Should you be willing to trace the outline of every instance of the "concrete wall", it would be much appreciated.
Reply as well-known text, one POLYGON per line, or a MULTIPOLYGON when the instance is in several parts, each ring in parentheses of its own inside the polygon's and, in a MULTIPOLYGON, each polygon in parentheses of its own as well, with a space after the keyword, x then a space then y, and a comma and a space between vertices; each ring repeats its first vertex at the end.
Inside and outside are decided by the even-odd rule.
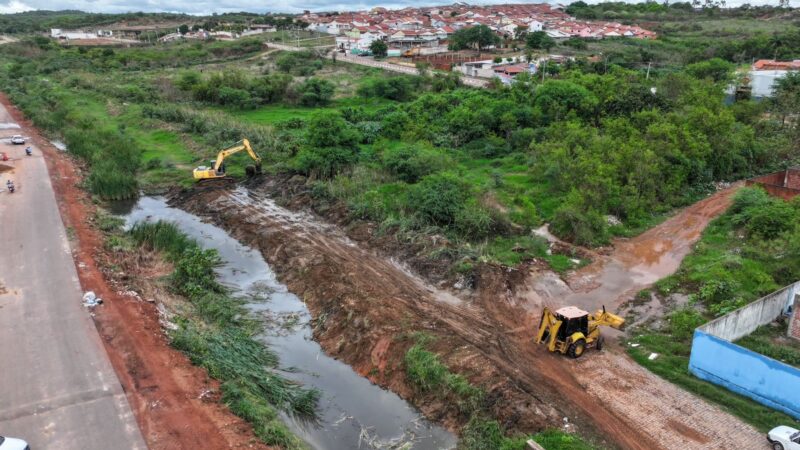
POLYGON ((757 301, 710 322, 698 328, 703 333, 718 337, 728 341, 734 341, 751 333, 760 326, 772 322, 785 311, 794 302, 795 292, 799 291, 800 282, 796 282, 764 297, 757 301))
POLYGON ((722 386, 772 408, 786 413, 800 420, 800 369, 785 364, 736 345, 730 342, 697 329, 694 335, 689 367, 690 372, 699 378, 722 386))
POLYGON ((787 71, 783 70, 766 70, 762 71, 750 71, 751 88, 751 92, 754 97, 771 97, 773 94, 775 84, 777 80, 787 75, 787 71))
POLYGON ((800 340, 800 295, 795 294, 795 298, 789 325, 788 330, 788 336, 796 339, 800 340))

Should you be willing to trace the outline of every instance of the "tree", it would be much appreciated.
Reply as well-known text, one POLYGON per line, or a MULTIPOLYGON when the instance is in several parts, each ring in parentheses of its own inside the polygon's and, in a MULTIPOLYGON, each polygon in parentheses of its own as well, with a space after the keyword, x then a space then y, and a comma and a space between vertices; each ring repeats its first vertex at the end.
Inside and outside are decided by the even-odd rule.
POLYGON ((388 47, 386 43, 382 40, 375 40, 370 44, 369 48, 372 54, 377 58, 383 58, 387 56, 388 52, 388 47))
POLYGON ((693 76, 700 79, 704 79, 709 78, 716 82, 723 82, 730 81, 732 72, 734 68, 733 64, 719 58, 713 58, 708 60, 688 65, 686 71, 693 76))
POLYGON ((185 24, 181 24, 183 25, 180 25, 179 30, 180 34, 183 35, 187 34, 189 31, 189 26, 185 24))
POLYGON ((308 79, 298 87, 298 92, 300 95, 300 103, 305 106, 319 106, 327 104, 329 102, 333 95, 335 87, 331 81, 313 77, 308 79))
POLYGON ((546 32, 542 31, 535 31, 537 32, 529 33, 526 37, 526 47, 533 49, 538 49, 548 51, 556 45, 555 40, 549 36, 546 32))
POLYGON ((598 104, 598 100, 596 96, 582 86, 565 80, 551 80, 544 83, 537 88, 534 95, 534 105, 548 121, 556 121, 564 119, 571 112, 575 112, 579 117, 586 118, 593 114, 598 104))
POLYGON ((449 48, 452 50, 459 50, 471 48, 476 48, 480 51, 490 46, 500 44, 500 37, 495 34, 488 26, 481 25, 466 28, 462 28, 451 35, 449 48))

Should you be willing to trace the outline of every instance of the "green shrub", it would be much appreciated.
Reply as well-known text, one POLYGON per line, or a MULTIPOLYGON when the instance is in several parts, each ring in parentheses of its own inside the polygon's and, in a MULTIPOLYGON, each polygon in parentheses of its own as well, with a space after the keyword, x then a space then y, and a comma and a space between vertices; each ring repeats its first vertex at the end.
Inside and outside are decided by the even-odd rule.
POLYGON ((388 77, 384 76, 366 78, 362 83, 357 90, 358 95, 368 98, 383 98, 398 101, 405 101, 410 99, 417 90, 417 86, 416 79, 409 76, 401 75, 388 77))
POLYGON ((471 186, 461 178, 451 173, 439 173, 426 176, 409 191, 409 203, 424 220, 432 224, 444 226, 452 225, 455 221, 457 216, 471 196, 471 186))
POLYGON ((303 148, 295 157, 293 164, 295 170, 307 176, 323 179, 331 179, 353 165, 357 158, 357 154, 352 148, 336 147, 312 147, 310 148, 303 148))
POLYGON ((424 176, 444 168, 446 159, 437 151, 418 144, 416 145, 405 145, 388 148, 383 151, 381 157, 383 166, 392 174, 399 179, 408 183, 415 183, 424 176))
POLYGON ((551 226, 551 230, 560 237, 571 241, 579 245, 593 246, 607 242, 608 238, 607 224, 605 218, 594 208, 585 205, 579 195, 571 195, 567 201, 555 211, 551 226))
POLYGON ((300 104, 304 106, 322 106, 328 104, 333 96, 335 87, 332 82, 324 79, 312 77, 303 82, 297 89, 300 104))
POLYGON ((707 321, 693 308, 683 308, 670 313, 668 317, 670 333, 678 340, 687 341, 692 338, 695 329, 707 321))

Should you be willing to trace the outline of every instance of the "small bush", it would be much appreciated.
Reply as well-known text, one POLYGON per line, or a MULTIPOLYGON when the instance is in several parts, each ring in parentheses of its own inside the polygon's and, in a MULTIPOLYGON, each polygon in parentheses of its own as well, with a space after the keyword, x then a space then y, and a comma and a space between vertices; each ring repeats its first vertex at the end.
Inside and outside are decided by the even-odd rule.
POLYGON ((471 186, 457 175, 450 173, 440 173, 426 176, 409 192, 409 203, 424 220, 432 224, 445 226, 452 225, 455 221, 457 216, 471 195, 471 186))
POLYGON ((408 183, 415 183, 424 176, 444 168, 445 160, 438 151, 424 147, 420 145, 404 145, 386 149, 382 153, 381 157, 383 166, 392 174, 399 179, 408 183))
POLYGON ((669 322, 669 328, 672 335, 678 340, 687 341, 692 337, 695 329, 707 321, 702 317, 698 311, 692 308, 684 308, 675 311, 670 314, 668 318, 669 322))
POLYGON ((297 89, 300 104, 304 106, 320 106, 327 105, 333 96, 335 87, 330 81, 312 77, 303 82, 297 89))

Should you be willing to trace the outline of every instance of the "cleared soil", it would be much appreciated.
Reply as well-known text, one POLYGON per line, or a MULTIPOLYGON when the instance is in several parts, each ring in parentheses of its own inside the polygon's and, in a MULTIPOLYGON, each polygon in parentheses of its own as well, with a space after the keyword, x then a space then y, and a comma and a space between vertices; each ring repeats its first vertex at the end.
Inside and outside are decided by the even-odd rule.
POLYGON ((101 236, 91 223, 95 210, 94 204, 78 186, 82 179, 81 169, 64 153, 58 150, 31 125, 3 94, 0 99, 16 121, 44 153, 63 221, 73 237, 71 244, 81 284, 84 290, 92 290, 105 301, 103 305, 94 309, 94 320, 149 449, 251 448, 258 449, 268 448, 258 442, 248 424, 231 413, 215 399, 218 386, 202 369, 192 365, 184 355, 170 347, 160 325, 156 304, 125 294, 123 285, 132 280, 126 273, 102 270, 98 261, 107 261, 108 256, 104 253, 101 236))
MULTIPOLYGON (((259 249, 290 290, 305 299, 316 322, 314 335, 328 353, 350 364, 363 375, 412 401, 429 417, 456 429, 466 420, 452 404, 434 395, 420 396, 406 383, 402 362, 413 333, 422 330, 436 337, 433 348, 450 367, 486 389, 493 413, 511 430, 529 432, 548 427, 565 427, 594 437, 599 443, 629 449, 687 448, 764 448, 763 435, 732 416, 647 372, 619 351, 592 352, 577 362, 548 352, 531 343, 542 305, 618 306, 633 293, 675 270, 709 221, 728 207, 734 189, 724 190, 684 210, 661 225, 636 238, 617 242, 610 254, 568 277, 566 282, 535 264, 512 269, 483 265, 472 282, 473 289, 454 294, 430 284, 388 256, 394 246, 374 246, 382 241, 361 226, 339 227, 303 211, 295 212, 280 206, 270 197, 277 196, 295 207, 307 203, 307 194, 300 189, 287 196, 286 180, 271 179, 243 188, 202 187, 176 195, 173 202, 218 224, 247 244, 259 249)), ((441 275, 410 258, 411 266, 430 279, 441 280, 441 275)), ((332 209, 327 216, 341 222, 341 210, 332 209)))

